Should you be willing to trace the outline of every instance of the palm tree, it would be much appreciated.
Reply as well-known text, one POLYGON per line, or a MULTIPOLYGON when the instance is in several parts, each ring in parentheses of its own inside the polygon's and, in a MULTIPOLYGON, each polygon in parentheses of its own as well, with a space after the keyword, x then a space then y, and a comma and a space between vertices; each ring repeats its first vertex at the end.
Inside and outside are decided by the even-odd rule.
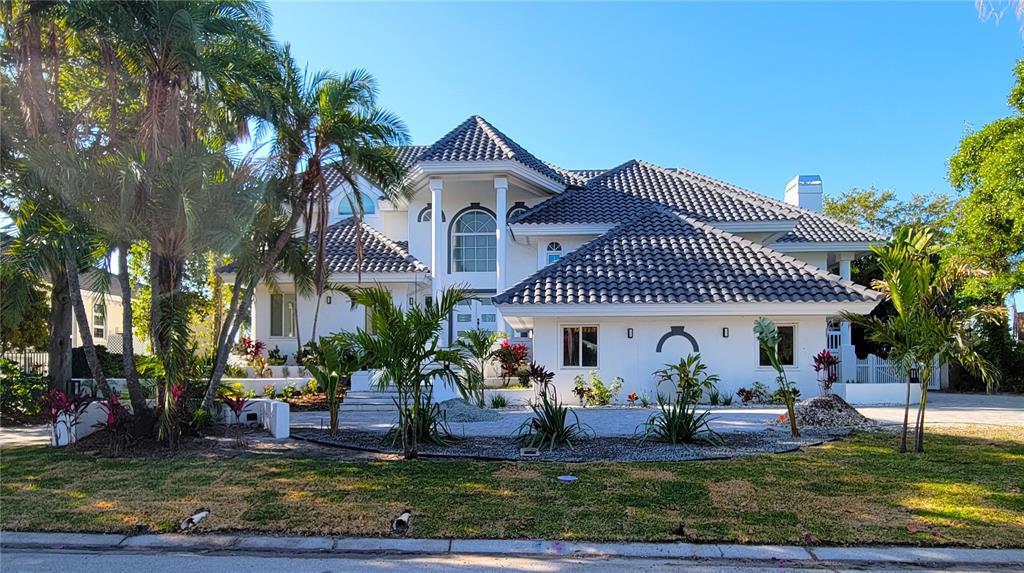
POLYGON ((935 361, 960 364, 983 379, 991 388, 998 379, 998 373, 987 360, 977 352, 970 334, 972 326, 978 322, 997 319, 999 313, 995 309, 959 304, 955 296, 964 280, 975 274, 970 268, 956 261, 947 261, 944 267, 938 263, 941 249, 934 241, 935 233, 928 227, 908 226, 899 229, 887 246, 871 247, 878 259, 884 278, 873 282, 873 288, 886 294, 897 313, 887 319, 844 313, 844 318, 866 328, 869 338, 881 346, 889 348, 889 360, 907 378, 907 392, 900 448, 901 453, 907 451, 911 383, 919 382, 921 395, 915 425, 914 452, 922 452, 924 448, 924 429, 928 390, 935 361), (914 381, 910 375, 915 370, 920 373, 914 381))
MULTIPOLYGON (((363 71, 355 71, 341 78, 322 73, 309 75, 300 70, 286 48, 277 56, 277 71, 264 100, 251 100, 250 105, 253 110, 263 105, 262 118, 266 126, 274 132, 269 164, 269 183, 250 235, 233 251, 236 275, 230 303, 218 341, 217 359, 204 402, 204 409, 211 407, 234 339, 242 322, 248 317, 256 284, 273 278, 273 271, 285 258, 302 252, 306 237, 295 238, 295 231, 301 219, 306 219, 305 231, 317 237, 313 255, 314 267, 313 278, 318 308, 320 296, 328 286, 328 274, 324 264, 323 231, 326 227, 328 197, 325 170, 332 171, 355 190, 360 176, 382 189, 387 197, 396 200, 409 193, 401 184, 405 170, 398 160, 394 147, 410 140, 405 126, 395 115, 377 107, 377 88, 372 76, 363 71)), ((357 213, 361 212, 361 195, 353 194, 357 213)), ((317 338, 315 321, 311 339, 317 338)))
POLYGON ((504 337, 504 333, 491 331, 484 329, 474 329, 462 332, 453 345, 463 353, 466 366, 463 373, 459 390, 464 400, 472 400, 480 407, 484 406, 484 392, 485 372, 487 361, 491 358, 495 344, 504 337))
POLYGON ((420 441, 430 439, 431 418, 436 414, 432 409, 432 388, 439 383, 455 386, 459 383, 456 368, 462 364, 462 353, 457 349, 446 349, 439 346, 442 324, 458 305, 473 298, 469 292, 461 288, 450 288, 443 291, 437 300, 428 305, 413 305, 405 311, 395 303, 392 292, 380 285, 352 291, 353 301, 366 307, 373 333, 360 329, 355 336, 355 342, 364 350, 370 363, 382 371, 377 383, 381 389, 393 387, 398 391, 399 423, 398 430, 401 437, 405 459, 417 458, 417 446, 420 441))
POLYGON ((365 366, 365 357, 350 333, 343 333, 327 337, 322 337, 316 347, 315 356, 304 359, 303 366, 308 369, 326 395, 330 421, 329 434, 337 435, 339 423, 339 409, 341 402, 341 396, 351 384, 351 376, 365 366))

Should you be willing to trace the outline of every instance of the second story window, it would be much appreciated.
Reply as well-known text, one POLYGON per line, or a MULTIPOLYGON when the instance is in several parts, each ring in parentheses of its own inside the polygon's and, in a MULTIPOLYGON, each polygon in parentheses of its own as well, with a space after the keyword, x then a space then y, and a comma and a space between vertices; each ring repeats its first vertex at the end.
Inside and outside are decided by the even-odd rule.
POLYGON ((92 317, 93 321, 92 330, 93 337, 98 338, 105 338, 105 321, 106 319, 105 302, 99 302, 94 304, 92 317))
MULTIPOLYGON (((357 198, 346 192, 341 198, 339 202, 338 213, 343 216, 352 216, 358 208, 357 198)), ((364 193, 360 193, 361 197, 363 209, 363 214, 368 215, 372 215, 376 213, 376 202, 374 198, 364 193)))
POLYGON ((561 257, 563 252, 560 243, 556 242, 549 242, 546 248, 546 263, 550 264, 556 261, 561 257))
POLYGON ((474 209, 463 212, 454 222, 452 228, 452 272, 494 272, 496 268, 496 222, 494 217, 489 213, 481 209, 474 209))

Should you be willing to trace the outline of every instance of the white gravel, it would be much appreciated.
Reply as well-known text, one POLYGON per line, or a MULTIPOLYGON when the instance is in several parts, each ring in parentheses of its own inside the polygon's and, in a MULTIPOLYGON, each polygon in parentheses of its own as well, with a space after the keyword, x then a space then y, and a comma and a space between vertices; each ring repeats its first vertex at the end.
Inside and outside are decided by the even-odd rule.
POLYGON ((500 414, 493 410, 478 407, 463 400, 458 397, 439 403, 441 410, 445 415, 448 422, 460 423, 496 421, 501 418, 500 414))

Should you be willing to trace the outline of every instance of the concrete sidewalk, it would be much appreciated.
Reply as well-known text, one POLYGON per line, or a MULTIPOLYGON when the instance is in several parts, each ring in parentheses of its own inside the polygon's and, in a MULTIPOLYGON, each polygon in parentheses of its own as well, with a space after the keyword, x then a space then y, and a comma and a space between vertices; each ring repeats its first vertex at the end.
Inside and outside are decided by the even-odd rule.
POLYGON ((595 543, 571 541, 378 538, 287 537, 251 535, 202 535, 152 534, 129 536, 110 534, 0 532, 0 549, 50 551, 83 550, 106 552, 227 552, 233 554, 316 555, 396 555, 474 555, 498 557, 625 559, 667 559, 733 562, 784 562, 794 566, 837 563, 842 564, 940 566, 971 566, 1024 567, 1024 549, 925 548, 921 547, 820 547, 806 546, 669 543, 595 543))

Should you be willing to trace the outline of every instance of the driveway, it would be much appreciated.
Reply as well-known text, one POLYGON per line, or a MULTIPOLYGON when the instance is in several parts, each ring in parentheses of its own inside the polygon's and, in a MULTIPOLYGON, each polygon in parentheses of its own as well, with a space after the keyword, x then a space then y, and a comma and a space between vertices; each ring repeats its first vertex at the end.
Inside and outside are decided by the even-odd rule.
MULTIPOLYGON (((927 420, 929 424, 980 424, 1024 426, 1024 396, 1017 395, 951 394, 932 392, 929 396, 927 420)), ((588 425, 599 436, 633 436, 638 426, 648 419, 654 409, 632 408, 583 408, 573 407, 574 411, 582 423, 588 425)), ((770 427, 773 421, 786 412, 783 407, 733 407, 712 409, 712 428, 719 433, 729 432, 760 431, 770 427)), ((530 416, 529 410, 515 409, 497 410, 500 417, 497 421, 475 422, 450 422, 450 429, 457 435, 492 436, 509 436, 530 416)), ((385 432, 397 421, 393 412, 352 412, 341 416, 342 428, 385 432)), ((884 424, 900 424, 903 418, 903 408, 898 406, 866 406, 858 409, 866 416, 884 424)), ((292 426, 325 427, 327 423, 327 414, 323 412, 301 412, 292 414, 292 426)))

